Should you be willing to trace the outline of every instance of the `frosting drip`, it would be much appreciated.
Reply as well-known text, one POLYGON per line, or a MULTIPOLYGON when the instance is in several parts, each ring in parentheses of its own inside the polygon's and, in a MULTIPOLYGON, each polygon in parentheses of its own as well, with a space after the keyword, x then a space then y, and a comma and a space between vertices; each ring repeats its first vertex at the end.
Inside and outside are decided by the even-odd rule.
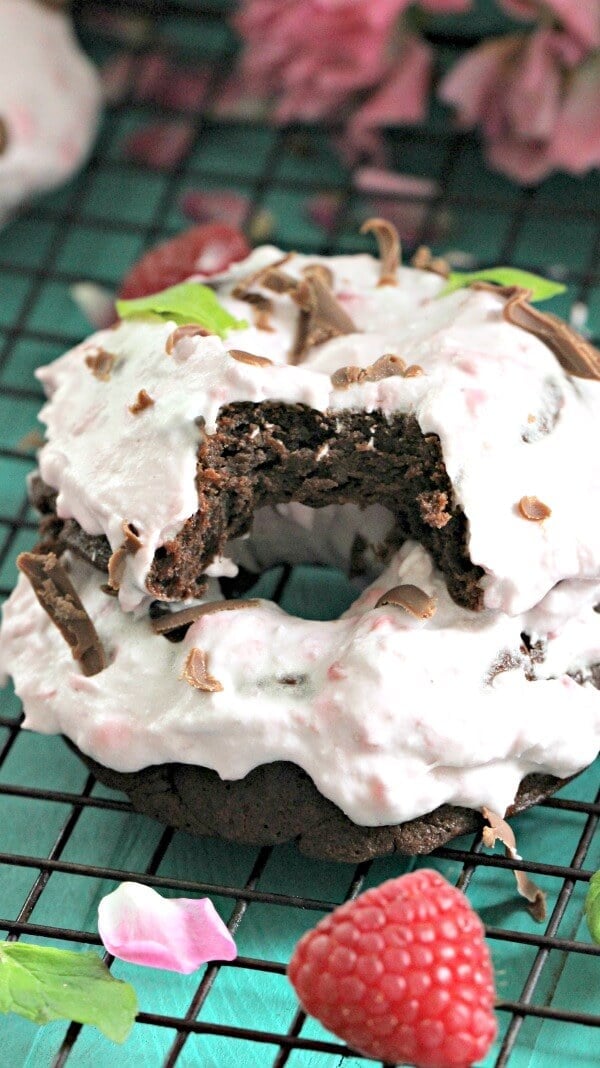
POLYGON ((503 812, 513 799, 520 780, 531 771, 567 776, 585 767, 600 743, 600 700, 589 681, 579 686, 566 671, 589 677, 589 665, 600 662, 600 617, 587 603, 556 637, 548 636, 543 662, 530 658, 519 635, 532 625, 528 615, 513 618, 488 611, 473 613, 454 605, 424 549, 407 542, 383 575, 336 622, 320 623, 292 618, 271 602, 248 603, 237 610, 202 614, 178 645, 154 634, 148 615, 128 616, 99 589, 98 574, 81 562, 71 561, 71 578, 107 652, 108 667, 93 678, 82 675, 68 648, 23 577, 5 607, 0 666, 10 669, 25 709, 25 727, 45 733, 63 732, 95 760, 121 771, 133 771, 152 764, 182 760, 215 769, 225 779, 241 778, 258 764, 283 758, 304 767, 319 789, 359 825, 382 825, 409 820, 445 802, 503 812), (435 612, 407 612, 398 604, 374 606, 391 588, 415 586, 435 604, 435 612))
POLYGON ((248 315, 249 305, 238 296, 250 275, 259 277, 248 289, 269 301, 269 329, 253 326, 230 334, 229 340, 184 334, 167 346, 176 324, 132 321, 98 334, 38 373, 50 397, 41 414, 50 439, 39 455, 42 477, 58 491, 58 515, 76 519, 88 534, 105 534, 113 551, 121 547, 123 522, 136 525, 143 548, 127 557, 120 597, 124 610, 138 609, 146 597, 145 581, 155 550, 175 535, 197 508, 195 475, 200 426, 210 435, 221 407, 233 402, 275 400, 323 410, 362 409, 413 413, 424 434, 438 434, 455 497, 468 518, 470 558, 486 572, 482 582, 486 607, 517 615, 540 604, 558 583, 576 599, 580 583, 595 583, 600 577, 600 451, 590 449, 600 418, 600 384, 568 376, 546 344, 505 319, 503 295, 487 291, 464 290, 439 298, 444 280, 430 272, 400 267, 396 285, 380 285, 380 265, 368 255, 326 258, 291 255, 285 259, 285 275, 300 282, 308 268, 326 268, 337 301, 357 328, 310 349, 299 366, 291 366, 299 311, 289 292, 260 288, 260 271, 281 261, 281 251, 265 246, 213 283, 224 306, 238 319, 248 315), (418 367, 422 373, 353 380, 336 389, 330 377, 342 368, 369 368, 386 354, 418 367), (528 522, 518 504, 524 498, 541 500, 550 512, 541 522, 528 522), (101 351, 115 356, 108 380, 101 380, 91 372, 88 361, 101 351), (229 348, 268 359, 274 366, 230 357, 229 348), (136 414, 131 411, 143 390, 154 402, 136 414))

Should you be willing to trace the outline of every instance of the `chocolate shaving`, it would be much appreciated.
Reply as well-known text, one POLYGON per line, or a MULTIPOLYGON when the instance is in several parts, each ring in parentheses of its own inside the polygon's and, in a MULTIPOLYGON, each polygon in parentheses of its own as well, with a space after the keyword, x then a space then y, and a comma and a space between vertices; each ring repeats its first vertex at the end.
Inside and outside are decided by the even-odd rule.
POLYGON ((600 381, 600 351, 585 339, 567 323, 551 313, 539 311, 528 302, 532 292, 517 286, 498 287, 485 283, 475 283, 473 288, 495 292, 508 299, 502 314, 507 321, 532 334, 545 343, 555 356, 563 369, 572 376, 592 380, 600 381))
POLYGON ((448 278, 451 272, 450 264, 443 257, 434 257, 429 247, 425 245, 421 245, 416 250, 410 262, 414 268, 431 272, 439 275, 444 278, 448 278))
POLYGON ((45 555, 23 552, 17 559, 17 566, 30 581, 35 596, 70 647, 74 658, 79 661, 84 676, 94 676, 106 667, 105 654, 96 630, 77 593, 63 565, 53 552, 45 555))
POLYGON ((180 326, 168 336, 165 348, 167 355, 171 356, 176 346, 181 339, 199 336, 206 337, 211 335, 210 331, 198 324, 191 323, 180 326))
POLYGON ((405 584, 392 588, 379 598, 375 606, 377 608, 389 605, 403 609, 415 618, 422 619, 429 619, 435 614, 437 606, 435 600, 418 587, 411 584, 405 584))
POLYGON ((0 116, 0 157, 7 150, 10 140, 9 136, 8 129, 6 122, 0 116))
POLYGON ((274 362, 269 359, 241 350, 234 349, 229 351, 228 353, 235 361, 253 366, 272 366, 274 362))
POLYGON ((324 264, 320 263, 315 263, 304 268, 302 272, 304 277, 316 277, 320 278, 324 285, 331 289, 333 288, 334 280, 333 272, 324 264))
POLYGON ((91 370, 93 375, 99 380, 105 382, 109 380, 117 358, 112 354, 101 349, 97 349, 95 353, 86 356, 85 361, 86 366, 91 370))
POLYGON ((130 555, 134 555, 138 550, 142 548, 143 544, 139 537, 137 529, 133 524, 123 521, 122 528, 125 539, 124 547, 130 555))
POLYGON ((203 692, 216 692, 223 691, 223 687, 221 683, 210 674, 207 668, 207 658, 205 653, 199 648, 193 648, 189 653, 186 661, 182 677, 190 685, 203 692))
POLYGON ((128 551, 125 546, 121 546, 111 554, 108 565, 108 584, 112 590, 118 591, 120 587, 124 575, 128 551))
POLYGON ((270 332, 274 331, 271 319, 273 312, 273 302, 268 298, 259 293, 249 292, 239 297, 239 298, 252 306, 254 325, 259 329, 270 332))
POLYGON ((398 285, 398 271, 401 261, 401 245, 398 232, 391 222, 381 218, 373 218, 365 221, 360 230, 361 234, 374 233, 378 244, 381 267, 378 285, 398 285))
POLYGON ((523 496, 519 501, 517 506, 521 516, 527 520, 534 522, 540 522, 545 520, 551 515, 551 511, 550 507, 534 496, 523 496))
POLYGON ((294 293, 299 283, 290 275, 274 266, 266 270, 261 280, 262 286, 278 294, 294 293))
POLYGON ((232 291, 232 296, 237 299, 243 300, 247 298, 249 291, 255 286, 263 285, 265 276, 283 266, 293 257, 294 253, 288 253, 281 258, 273 263, 261 268, 245 279, 236 284, 232 291))
POLYGON ((306 270, 304 280, 297 285, 292 296, 301 309, 295 342, 291 354, 293 363, 298 363, 310 348, 336 337, 357 332, 355 324, 336 299, 333 293, 324 280, 322 271, 310 268, 306 270))
MULTIPOLYGON (((516 838, 510 825, 500 816, 484 806, 482 812, 484 819, 490 825, 483 828, 482 836, 484 845, 489 848, 494 848, 496 841, 499 840, 504 844, 506 856, 513 860, 523 860, 517 850, 516 838)), ((546 917, 546 894, 531 880, 526 872, 514 870, 518 893, 529 902, 529 910, 536 921, 541 923, 546 917)))
POLYGON ((144 388, 138 392, 137 398, 134 403, 129 406, 129 411, 134 415, 139 414, 148 408, 154 406, 154 401, 144 388))
POLYGON ((111 554, 108 564, 108 585, 113 591, 118 591, 122 582, 125 570, 127 556, 134 555, 141 548, 143 544, 138 535, 137 529, 133 524, 123 521, 122 528, 125 539, 124 544, 111 554))
POLYGON ((342 389, 347 388, 357 383, 375 382, 394 376, 405 377, 413 377, 424 372, 414 364, 407 369, 404 361, 398 355, 386 354, 366 368, 351 365, 337 369, 331 376, 331 381, 334 388, 342 389))
POLYGON ((255 607, 261 603, 258 599, 247 599, 245 600, 229 600, 213 602, 191 606, 176 612, 168 612, 152 620, 151 626, 155 634, 167 634, 174 630, 193 623, 203 616, 220 612, 234 611, 240 609, 255 607))

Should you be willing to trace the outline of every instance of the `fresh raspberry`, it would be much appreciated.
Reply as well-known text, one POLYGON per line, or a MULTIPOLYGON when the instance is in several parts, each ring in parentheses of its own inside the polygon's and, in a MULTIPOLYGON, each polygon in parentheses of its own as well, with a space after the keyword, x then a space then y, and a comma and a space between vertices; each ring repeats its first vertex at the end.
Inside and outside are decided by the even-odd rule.
POLYGON ((486 1054, 498 1031, 493 1011, 495 994, 493 972, 481 922, 464 895, 433 870, 423 869, 386 882, 339 907, 299 940, 287 972, 304 1009, 359 1052, 379 1060, 414 1064, 420 1068, 467 1068, 486 1054))
POLYGON ((152 249, 137 262, 123 281, 119 295, 121 299, 134 299, 152 294, 184 281, 194 274, 212 275, 223 271, 232 263, 242 259, 249 254, 250 248, 240 230, 225 223, 213 223, 194 227, 152 249))

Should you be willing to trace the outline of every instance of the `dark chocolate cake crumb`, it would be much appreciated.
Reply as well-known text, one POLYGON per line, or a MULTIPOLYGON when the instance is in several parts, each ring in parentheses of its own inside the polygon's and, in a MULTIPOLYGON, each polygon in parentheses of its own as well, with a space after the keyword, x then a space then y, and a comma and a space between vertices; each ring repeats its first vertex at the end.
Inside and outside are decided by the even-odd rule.
POLYGON ((427 525, 441 530, 452 518, 451 514, 448 510, 449 501, 447 492, 437 491, 420 493, 417 498, 422 519, 427 525))

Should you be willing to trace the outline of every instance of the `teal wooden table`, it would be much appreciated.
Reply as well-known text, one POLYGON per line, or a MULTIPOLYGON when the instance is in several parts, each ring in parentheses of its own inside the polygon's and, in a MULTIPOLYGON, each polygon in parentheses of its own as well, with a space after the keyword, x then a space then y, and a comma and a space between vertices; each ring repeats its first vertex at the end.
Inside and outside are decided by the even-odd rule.
MULTIPOLYGON (((125 1046, 114 1047, 94 1030, 55 1023, 41 1030, 14 1016, 1 1019, 2 1063, 13 1066, 157 1066, 337 1068, 345 1051, 317 1023, 303 1021, 283 969, 299 936, 334 904, 360 889, 426 863, 464 886, 487 926, 501 1000, 499 1041, 486 1063, 519 1068, 591 1068, 600 1062, 600 1006, 600 961, 584 928, 582 906, 590 873, 600 867, 600 834, 595 836, 600 765, 593 766, 552 801, 513 820, 522 856, 548 895, 549 918, 536 925, 517 896, 509 863, 472 840, 459 840, 436 857, 418 861, 391 857, 363 867, 313 862, 299 856, 293 847, 259 850, 175 834, 130 811, 124 799, 94 784, 61 740, 19 732, 19 704, 8 689, 0 695, 0 931, 67 948, 97 947, 96 911, 99 899, 132 871, 167 894, 210 895, 222 916, 235 927, 240 956, 236 963, 185 977, 114 963, 114 974, 132 981, 139 995, 141 1016, 125 1046)), ((363 247, 356 226, 367 207, 321 131, 275 130, 245 121, 218 123, 208 110, 197 122, 194 144, 176 172, 168 174, 123 160, 123 138, 153 117, 151 109, 128 99, 107 114, 89 168, 67 188, 43 199, 0 233, 0 589, 4 598, 15 580, 15 556, 35 541, 35 518, 26 502, 25 477, 35 464, 30 442, 42 396, 31 372, 90 330, 68 294, 72 283, 86 277, 113 288, 143 247, 186 224, 178 205, 186 188, 233 189, 248 196, 252 215, 265 208, 272 241, 303 250, 353 250, 363 247), (341 211, 337 230, 327 234, 307 216, 307 198, 322 190, 339 195, 341 211)), ((437 182, 423 219, 423 230, 443 231, 436 251, 451 247, 481 266, 506 261, 566 279, 568 290, 553 306, 567 317, 576 301, 592 334, 600 335, 600 277, 598 270, 600 180, 554 177, 532 192, 521 190, 483 168, 477 144, 449 132, 447 117, 435 108, 426 131, 397 131, 389 137, 396 164, 403 172, 437 182)), ((159 34, 187 56, 200 57, 217 77, 231 60, 232 38, 218 17, 190 18, 157 20, 148 28, 150 48, 159 34)), ((285 588, 283 607, 299 615, 338 614, 352 594, 342 576, 298 567, 285 588)), ((83 33, 97 59, 105 59, 117 46, 97 29, 83 33)), ((262 579, 265 596, 276 587, 277 573, 262 579)), ((343 1063, 355 1068, 366 1060, 349 1056, 343 1063)), ((218 15, 217 1, 200 6, 218 15)))

